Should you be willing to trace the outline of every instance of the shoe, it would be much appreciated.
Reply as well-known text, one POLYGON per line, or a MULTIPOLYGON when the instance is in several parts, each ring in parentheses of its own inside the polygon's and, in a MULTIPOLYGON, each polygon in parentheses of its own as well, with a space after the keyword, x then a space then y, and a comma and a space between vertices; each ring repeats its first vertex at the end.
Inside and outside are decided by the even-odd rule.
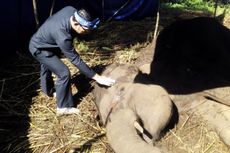
POLYGON ((56 92, 54 92, 53 95, 54 98, 56 98, 56 92))
POLYGON ((78 114, 80 113, 80 110, 76 108, 72 107, 68 107, 64 108, 57 108, 57 115, 59 116, 63 115, 78 114))
POLYGON ((56 98, 56 92, 55 92, 51 94, 45 94, 47 97, 52 98, 56 98))

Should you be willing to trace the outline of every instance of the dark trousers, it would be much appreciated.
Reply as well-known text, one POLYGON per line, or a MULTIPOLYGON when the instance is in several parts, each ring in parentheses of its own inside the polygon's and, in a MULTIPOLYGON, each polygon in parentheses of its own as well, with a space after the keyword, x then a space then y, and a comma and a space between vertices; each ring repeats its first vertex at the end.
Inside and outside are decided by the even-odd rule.
POLYGON ((68 68, 60 59, 60 58, 51 52, 43 50, 37 50, 33 55, 36 60, 40 62, 41 66, 40 78, 41 80, 41 86, 42 90, 45 94, 50 95, 54 86, 54 82, 52 77, 52 73, 56 74, 57 79, 55 83, 56 96, 57 100, 57 107, 60 108, 67 107, 71 107, 74 105, 72 92, 71 91, 71 76, 70 72, 68 68))

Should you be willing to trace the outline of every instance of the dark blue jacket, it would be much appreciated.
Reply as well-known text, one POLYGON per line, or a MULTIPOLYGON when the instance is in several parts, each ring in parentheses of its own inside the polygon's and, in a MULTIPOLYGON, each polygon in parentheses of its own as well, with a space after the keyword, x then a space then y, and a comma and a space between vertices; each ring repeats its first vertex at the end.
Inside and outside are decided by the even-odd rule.
POLYGON ((74 31, 71 27, 70 21, 70 17, 73 15, 76 10, 76 9, 70 6, 67 6, 53 15, 47 19, 44 23, 32 37, 30 41, 30 46, 29 44, 30 51, 33 55, 37 50, 48 50, 52 53, 53 48, 60 48, 62 53, 84 74, 88 77, 91 78, 95 75, 95 72, 87 66, 76 51, 72 43, 73 43, 74 35, 74 31))

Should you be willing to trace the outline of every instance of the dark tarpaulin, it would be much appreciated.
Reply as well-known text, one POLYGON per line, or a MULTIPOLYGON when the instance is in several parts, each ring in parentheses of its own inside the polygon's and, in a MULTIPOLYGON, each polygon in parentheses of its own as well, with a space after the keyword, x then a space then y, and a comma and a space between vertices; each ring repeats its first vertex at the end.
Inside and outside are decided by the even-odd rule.
MULTIPOLYGON (((17 51, 27 52, 28 42, 32 34, 35 32, 36 28, 35 18, 34 17, 32 0, 9 0, 7 1, 3 1, 0 7, 0 16, 1 20, 0 31, 1 36, 0 39, 1 46, 0 51, 0 60, 5 59, 13 54, 17 51)), ((73 6, 77 8, 84 7, 88 7, 91 12, 96 16, 106 20, 111 19, 117 20, 136 19, 140 19, 144 17, 153 15, 157 10, 158 4, 158 0, 55 0, 55 4, 53 9, 53 13, 68 5, 73 6)), ((37 0, 38 15, 40 24, 42 24, 49 16, 53 0, 37 0)))
MULTIPOLYGON (((1 21, 0 30, 1 37, 0 38, 0 63, 4 62, 4 60, 6 60, 10 57, 14 55, 16 51, 25 52, 29 51, 28 50, 28 43, 30 38, 35 31, 36 29, 36 25, 33 11, 33 7, 32 0, 9 0, 5 1, 2 1, 0 7, 0 17, 1 21)), ((38 15, 40 24, 42 24, 49 16, 51 7, 53 0, 39 0, 38 2, 37 0, 38 15)), ((79 2, 80 1, 74 0, 55 0, 55 5, 53 10, 53 14, 54 13, 67 5, 78 6, 79 2)))
POLYGON ((159 1, 157 0, 85 0, 86 4, 92 11, 95 14, 106 20, 107 19, 123 20, 130 19, 140 19, 144 17, 151 16, 156 13, 158 7, 159 1))

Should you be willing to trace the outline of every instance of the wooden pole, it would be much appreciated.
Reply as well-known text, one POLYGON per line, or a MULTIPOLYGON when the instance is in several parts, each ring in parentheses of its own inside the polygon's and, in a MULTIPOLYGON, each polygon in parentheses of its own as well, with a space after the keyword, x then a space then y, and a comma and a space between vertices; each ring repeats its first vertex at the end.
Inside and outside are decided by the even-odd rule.
POLYGON ((53 0, 52 3, 51 9, 50 12, 50 17, 53 13, 53 11, 55 4, 56 0, 53 0))
POLYGON ((36 24, 36 28, 40 27, 39 26, 39 20, 38 13, 37 4, 37 0, 32 0, 33 6, 33 10, 36 24))

